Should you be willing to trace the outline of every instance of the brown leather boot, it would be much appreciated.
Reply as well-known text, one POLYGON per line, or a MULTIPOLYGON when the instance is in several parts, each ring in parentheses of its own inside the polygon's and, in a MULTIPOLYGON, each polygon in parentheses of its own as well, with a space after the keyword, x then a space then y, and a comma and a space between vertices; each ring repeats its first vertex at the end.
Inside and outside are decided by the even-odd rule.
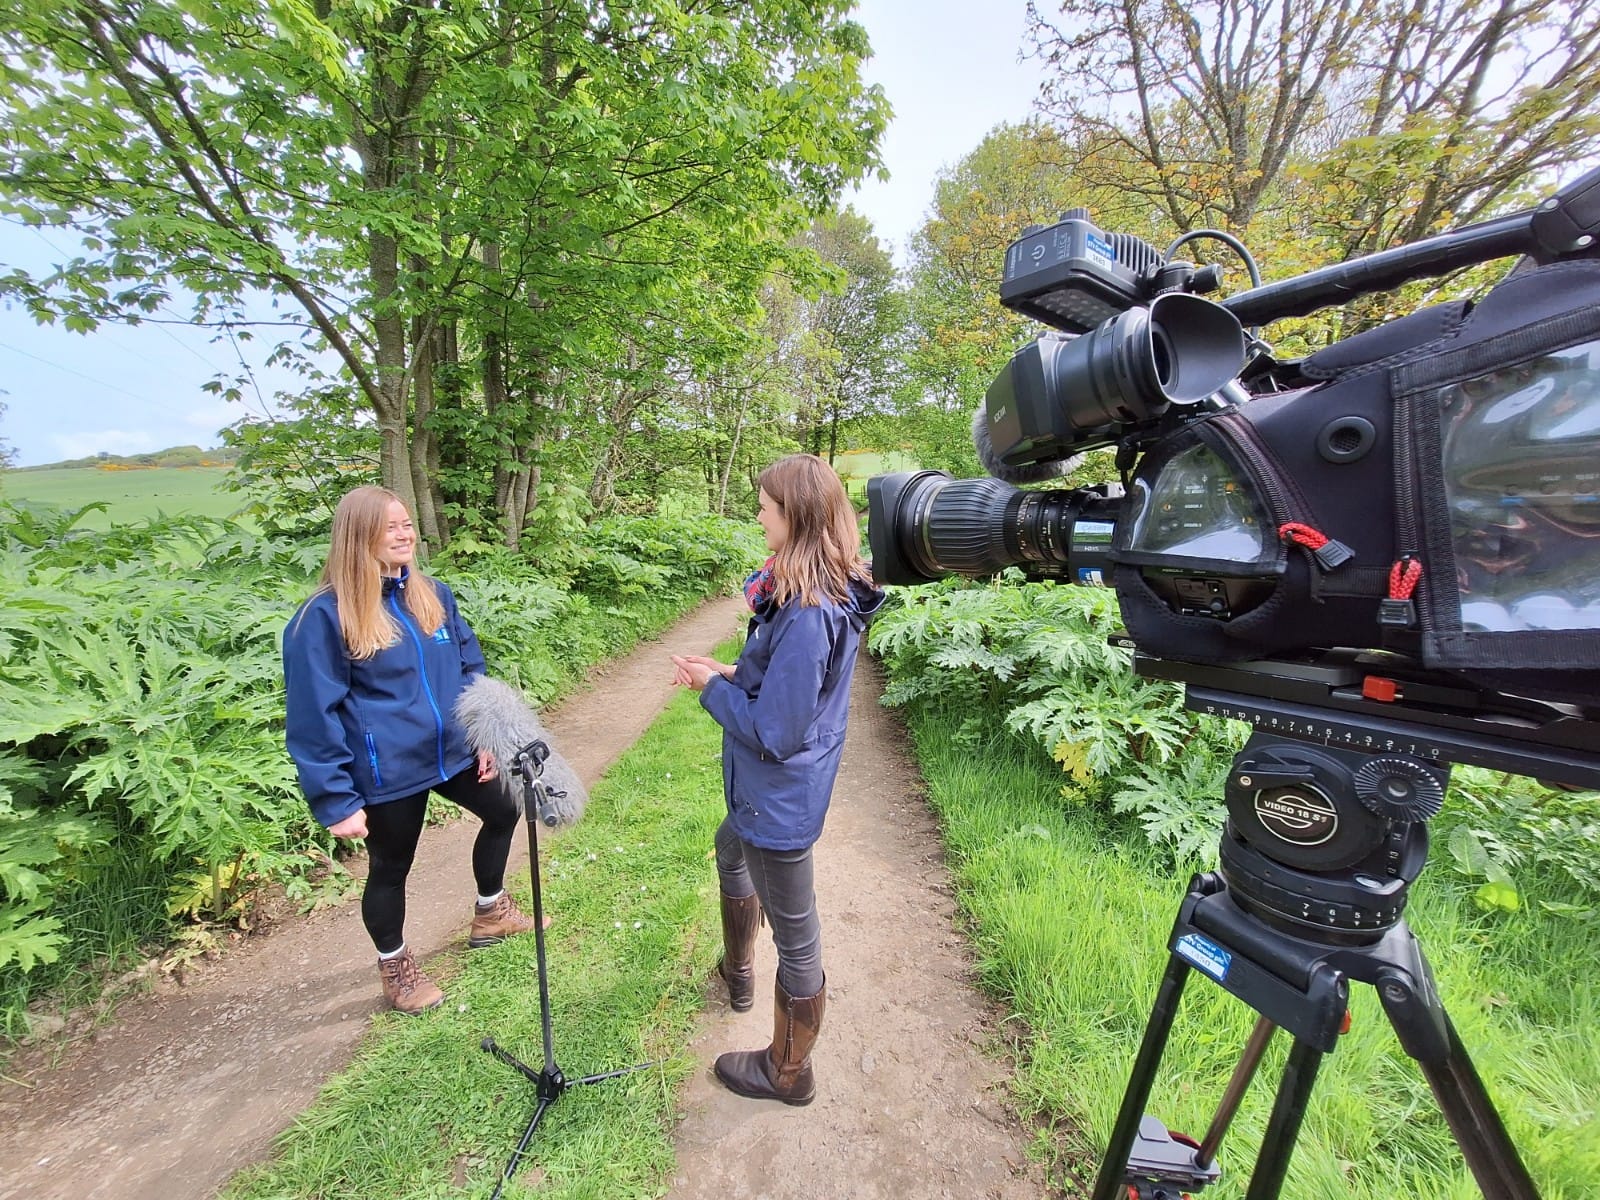
POLYGON ((753 974, 755 937, 763 916, 758 897, 753 893, 746 897, 737 898, 720 894, 724 953, 717 970, 727 984, 731 1009, 738 1012, 751 1010, 754 1000, 754 981, 753 974))
POLYGON ((767 1049, 723 1054, 716 1059, 714 1070, 720 1081, 737 1094, 753 1098, 776 1099, 793 1106, 807 1105, 814 1099, 815 1089, 810 1053, 819 1033, 825 1008, 826 981, 823 987, 811 997, 789 997, 780 984, 775 983, 775 1014, 773 1042, 767 1049))
POLYGON ((411 950, 408 946, 401 954, 392 958, 379 960, 380 975, 385 996, 395 1010, 408 1015, 416 1015, 440 1005, 444 999, 443 991, 421 971, 411 950))
MULTIPOLYGON (((534 920, 519 910, 508 892, 502 891, 499 896, 486 907, 474 904, 474 915, 469 932, 469 947, 480 948, 497 944, 508 937, 533 930, 534 920)), ((546 915, 543 928, 549 928, 552 919, 546 915)))

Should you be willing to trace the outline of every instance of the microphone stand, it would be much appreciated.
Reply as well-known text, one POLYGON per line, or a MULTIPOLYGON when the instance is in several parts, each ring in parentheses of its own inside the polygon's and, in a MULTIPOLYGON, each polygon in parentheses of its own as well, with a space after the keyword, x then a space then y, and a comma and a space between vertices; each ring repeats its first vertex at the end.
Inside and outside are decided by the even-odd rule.
POLYGON ((600 1082, 656 1066, 663 1060, 656 1060, 617 1070, 568 1079, 555 1062, 544 931, 544 917, 538 853, 538 824, 542 820, 555 825, 555 814, 546 812, 549 795, 540 777, 550 750, 544 740, 535 740, 517 752, 511 765, 523 782, 523 807, 529 842, 529 863, 532 887, 533 920, 543 1043, 543 1068, 537 1071, 501 1048, 491 1036, 484 1038, 480 1047, 536 1084, 537 1105, 490 1198, 498 1200, 507 1182, 513 1177, 547 1109, 568 1090, 576 1086, 600 1082))

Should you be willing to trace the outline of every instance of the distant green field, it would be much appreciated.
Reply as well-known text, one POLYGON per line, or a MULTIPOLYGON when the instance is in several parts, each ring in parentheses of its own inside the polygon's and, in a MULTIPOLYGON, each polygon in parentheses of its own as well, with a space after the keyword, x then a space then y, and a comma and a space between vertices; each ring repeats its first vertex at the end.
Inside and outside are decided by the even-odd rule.
POLYGON ((876 452, 872 451, 850 451, 836 455, 833 466, 843 481, 851 501, 859 509, 867 504, 866 488, 869 477, 885 472, 915 470, 919 465, 913 457, 901 451, 876 452))
POLYGON ((836 456, 834 463, 837 473, 847 480, 866 477, 875 474, 893 471, 914 470, 919 465, 912 456, 902 451, 875 452, 871 451, 847 451, 836 456))
POLYGON ((82 523, 83 528, 102 529, 159 515, 195 514, 218 517, 232 516, 242 504, 241 496, 221 490, 228 469, 215 467, 116 470, 81 468, 6 472, 0 479, 0 496, 9 499, 48 503, 71 509, 99 501, 108 504, 107 512, 90 514, 82 523))

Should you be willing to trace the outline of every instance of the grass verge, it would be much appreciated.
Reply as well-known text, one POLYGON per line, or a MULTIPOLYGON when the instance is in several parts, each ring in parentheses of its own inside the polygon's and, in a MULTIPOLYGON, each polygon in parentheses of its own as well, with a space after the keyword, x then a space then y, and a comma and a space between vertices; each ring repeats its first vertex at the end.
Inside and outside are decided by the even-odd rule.
MULTIPOLYGON (((961 903, 970 919, 985 985, 1012 1007, 1020 1102, 1039 1127, 1038 1147, 1063 1195, 1087 1196, 1127 1080, 1165 959, 1165 943, 1189 878, 1150 846, 1136 826, 1062 800, 1062 775, 1032 747, 1007 737, 975 738, 962 732, 964 715, 912 714, 912 729, 932 803, 941 821, 961 903)), ((1593 929, 1580 922, 1539 916, 1533 902, 1521 914, 1484 914, 1473 905, 1469 887, 1434 871, 1413 887, 1409 918, 1430 959, 1444 1002, 1545 1200, 1590 1198, 1600 1171, 1600 995, 1594 987, 1593 929)), ((1324 1063, 1283 1193, 1301 1200, 1391 1200, 1396 1195, 1462 1200, 1480 1196, 1417 1068, 1400 1050, 1371 986, 1352 986, 1352 1029, 1324 1063)), ((1203 1135, 1256 1015, 1196 973, 1191 977, 1149 1106, 1172 1129, 1203 1135)), ((1280 1032, 1222 1148, 1223 1180, 1207 1196, 1242 1197, 1289 1040, 1280 1032)))
MULTIPOLYGON (((661 1059, 660 1067, 566 1092, 547 1112, 506 1195, 605 1200, 658 1195, 674 1161, 668 1135, 679 1084, 695 1066, 685 1047, 720 945, 711 845, 722 811, 719 730, 684 692, 594 789, 582 822, 541 843, 543 899, 557 920, 546 936, 555 1062, 569 1078, 661 1059)), ((534 941, 525 936, 482 951, 454 951, 431 960, 427 968, 448 992, 444 1007, 416 1019, 386 1013, 374 1020, 356 1059, 280 1139, 276 1160, 240 1174, 224 1193, 227 1200, 343 1199, 489 1196, 537 1104, 535 1084, 478 1048, 486 1035, 536 1071, 544 1064, 534 941)), ((512 889, 526 906, 530 889, 526 879, 512 889)))

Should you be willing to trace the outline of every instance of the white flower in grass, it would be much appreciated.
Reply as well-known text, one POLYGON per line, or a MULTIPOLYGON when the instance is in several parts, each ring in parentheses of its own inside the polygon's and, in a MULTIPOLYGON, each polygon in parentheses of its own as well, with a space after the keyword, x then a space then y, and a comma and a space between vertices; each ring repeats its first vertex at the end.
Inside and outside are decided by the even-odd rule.
POLYGON ((633 925, 633 929, 638 929, 642 928, 642 921, 635 921, 633 925))
POLYGON ((592 862, 597 860, 597 855, 591 851, 587 856, 587 860, 592 862))
POLYGON ((620 930, 623 926, 621 921, 617 921, 613 923, 615 928, 620 930))

